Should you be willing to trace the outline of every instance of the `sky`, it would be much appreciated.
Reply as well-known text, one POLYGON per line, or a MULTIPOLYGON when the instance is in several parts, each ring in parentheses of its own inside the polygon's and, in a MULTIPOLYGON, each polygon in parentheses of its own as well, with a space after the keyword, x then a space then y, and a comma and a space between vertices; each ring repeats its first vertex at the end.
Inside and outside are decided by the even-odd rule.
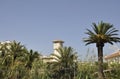
MULTIPOLYGON (((88 36, 85 33, 87 28, 91 29, 92 23, 94 22, 97 24, 101 21, 113 24, 116 29, 120 29, 120 0, 0 0, 0 41, 2 41, 11 40, 9 41, 15 40, 26 46, 28 49, 32 49, 39 52, 43 55, 48 55, 52 53, 53 51, 53 45, 52 41, 55 40, 61 40, 65 41, 64 46, 70 46, 75 49, 79 56, 85 56, 88 49, 91 51, 94 50, 95 54, 96 52, 97 54, 95 44, 86 46, 82 39, 88 36)), ((116 50, 120 46, 119 42, 113 46, 112 46, 108 44, 105 45, 104 50, 104 54, 109 54, 116 50)), ((120 37, 120 32, 118 32, 118 33, 120 37)))

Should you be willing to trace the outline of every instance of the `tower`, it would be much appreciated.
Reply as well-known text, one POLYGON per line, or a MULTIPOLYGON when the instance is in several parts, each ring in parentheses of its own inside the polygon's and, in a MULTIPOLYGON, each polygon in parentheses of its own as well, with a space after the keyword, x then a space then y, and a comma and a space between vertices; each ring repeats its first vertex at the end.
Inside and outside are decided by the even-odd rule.
POLYGON ((53 43, 53 51, 54 49, 53 53, 55 54, 59 54, 58 53, 56 49, 58 49, 62 47, 63 47, 63 45, 64 41, 60 40, 54 40, 53 43))

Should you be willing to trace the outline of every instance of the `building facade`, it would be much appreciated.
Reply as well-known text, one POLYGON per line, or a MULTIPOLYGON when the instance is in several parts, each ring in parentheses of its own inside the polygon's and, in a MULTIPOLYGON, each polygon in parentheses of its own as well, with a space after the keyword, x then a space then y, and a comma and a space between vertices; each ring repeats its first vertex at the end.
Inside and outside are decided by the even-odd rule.
POLYGON ((117 51, 109 55, 105 56, 105 60, 110 64, 118 63, 117 64, 119 63, 120 65, 120 50, 117 51))
MULTIPOLYGON (((63 45, 64 41, 60 40, 54 40, 53 43, 53 54, 59 55, 58 51, 56 50, 58 49, 62 47, 63 47, 63 45)), ((43 56, 42 58, 43 62, 48 63, 55 62, 57 61, 53 58, 55 57, 51 55, 49 56, 43 56)))

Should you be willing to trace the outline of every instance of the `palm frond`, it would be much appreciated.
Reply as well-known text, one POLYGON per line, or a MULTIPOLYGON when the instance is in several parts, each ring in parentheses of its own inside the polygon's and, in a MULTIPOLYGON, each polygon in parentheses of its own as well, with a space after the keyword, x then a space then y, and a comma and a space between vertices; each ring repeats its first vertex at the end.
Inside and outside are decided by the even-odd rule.
POLYGON ((91 23, 93 24, 93 27, 92 27, 95 33, 98 34, 99 32, 97 25, 95 23, 91 23))
POLYGON ((87 29, 85 30, 87 30, 86 34, 90 35, 94 35, 94 34, 91 30, 87 29))
POLYGON ((118 32, 118 30, 114 28, 109 28, 109 29, 106 33, 107 35, 112 34, 116 32, 118 32))
POLYGON ((94 43, 108 43, 113 44, 113 42, 117 43, 115 42, 120 42, 120 38, 118 37, 114 37, 112 36, 117 36, 118 34, 117 35, 118 30, 114 28, 112 24, 106 23, 105 23, 101 21, 100 24, 99 22, 97 26, 94 22, 93 24, 93 28, 92 26, 93 30, 94 31, 92 31, 88 29, 87 28, 87 32, 85 33, 89 35, 87 39, 84 39, 84 42, 86 42, 86 45, 94 43))

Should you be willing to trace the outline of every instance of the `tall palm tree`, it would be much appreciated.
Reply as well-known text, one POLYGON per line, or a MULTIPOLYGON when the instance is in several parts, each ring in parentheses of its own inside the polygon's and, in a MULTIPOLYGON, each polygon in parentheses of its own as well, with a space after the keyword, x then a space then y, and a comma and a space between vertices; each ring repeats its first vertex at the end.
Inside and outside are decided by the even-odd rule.
POLYGON ((92 31, 88 29, 87 30, 86 34, 88 35, 88 38, 84 39, 84 42, 86 42, 86 45, 95 43, 98 51, 98 73, 99 79, 105 79, 105 77, 103 71, 103 48, 105 43, 113 44, 114 42, 117 43, 115 42, 120 42, 120 38, 116 36, 119 34, 117 34, 118 30, 114 28, 112 24, 106 23, 105 23, 101 21, 100 24, 99 22, 97 26, 96 23, 93 23, 93 28, 92 26, 93 31, 92 31))
POLYGON ((76 70, 77 66, 76 68, 77 65, 75 60, 77 60, 76 52, 74 52, 73 48, 69 47, 65 47, 61 48, 57 49, 57 50, 59 54, 52 54, 53 57, 56 61, 52 64, 54 68, 55 74, 56 76, 60 76, 56 79, 62 79, 60 78, 65 79, 74 79, 72 78, 76 75, 74 73, 77 69, 76 70))

